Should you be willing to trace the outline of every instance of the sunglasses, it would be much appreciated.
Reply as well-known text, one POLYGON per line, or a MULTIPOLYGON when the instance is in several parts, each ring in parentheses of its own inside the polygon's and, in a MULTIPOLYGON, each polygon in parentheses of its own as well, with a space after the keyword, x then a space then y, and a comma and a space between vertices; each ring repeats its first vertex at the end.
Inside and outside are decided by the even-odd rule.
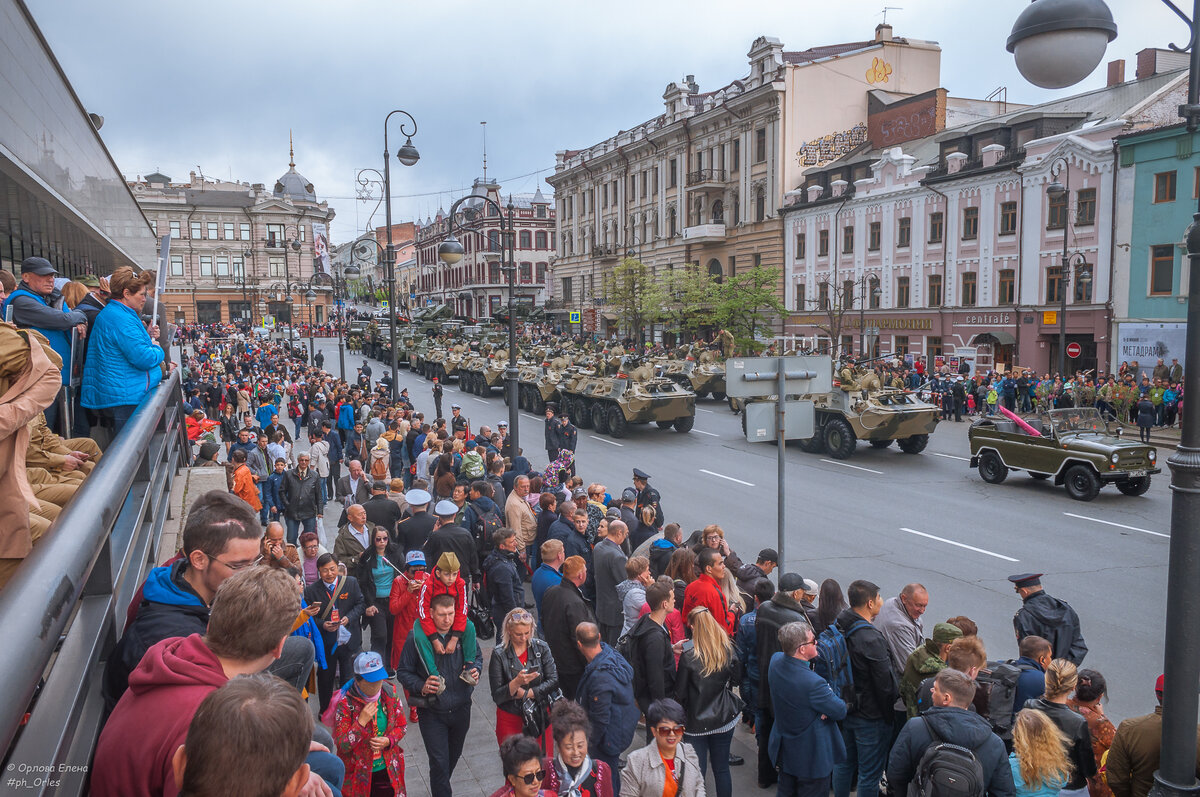
POLYGON ((539 769, 534 772, 529 773, 522 776, 516 776, 527 785, 532 785, 535 783, 543 781, 546 773, 544 769, 539 769))
POLYGON ((685 726, 663 727, 655 727, 655 731, 659 734, 666 737, 675 737, 682 736, 685 731, 685 726))

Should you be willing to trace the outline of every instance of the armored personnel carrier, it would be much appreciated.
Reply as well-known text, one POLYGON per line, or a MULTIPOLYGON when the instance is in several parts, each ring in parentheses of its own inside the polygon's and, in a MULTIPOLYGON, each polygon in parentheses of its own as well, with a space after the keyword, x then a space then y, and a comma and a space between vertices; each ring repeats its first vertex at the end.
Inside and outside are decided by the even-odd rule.
POLYGON ((667 378, 656 376, 652 364, 620 358, 620 366, 615 375, 606 375, 607 368, 601 367, 589 374, 583 369, 561 384, 560 405, 576 425, 618 438, 628 435, 630 425, 654 422, 661 428, 673 427, 679 433, 689 432, 694 424, 696 394, 667 378))
POLYGON ((529 362, 519 366, 518 379, 518 400, 520 408, 540 416, 545 412, 546 404, 550 402, 558 402, 561 398, 559 387, 563 374, 569 366, 570 362, 566 357, 558 356, 551 360, 539 362, 529 362))
POLYGON ((666 360, 662 372, 664 376, 692 390, 699 399, 710 395, 719 401, 725 400, 725 373, 723 364, 718 353, 710 350, 701 350, 696 347, 689 347, 689 351, 678 357, 666 360))
POLYGON ((459 378, 459 387, 464 391, 480 396, 489 396, 493 387, 503 387, 503 376, 508 360, 508 350, 502 346, 485 343, 475 352, 464 359, 458 370, 459 378))

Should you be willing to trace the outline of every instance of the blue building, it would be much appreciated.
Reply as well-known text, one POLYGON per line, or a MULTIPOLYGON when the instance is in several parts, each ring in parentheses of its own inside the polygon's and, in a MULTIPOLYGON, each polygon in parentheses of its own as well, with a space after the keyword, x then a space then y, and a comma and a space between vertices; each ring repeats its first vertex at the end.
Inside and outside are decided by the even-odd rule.
POLYGON ((1185 236, 1200 197, 1200 133, 1189 133, 1182 123, 1124 135, 1115 139, 1118 148, 1117 187, 1115 194, 1113 277, 1113 371, 1123 363, 1137 361, 1141 371, 1150 372, 1160 356, 1169 366, 1174 358, 1183 363, 1189 281, 1185 236))

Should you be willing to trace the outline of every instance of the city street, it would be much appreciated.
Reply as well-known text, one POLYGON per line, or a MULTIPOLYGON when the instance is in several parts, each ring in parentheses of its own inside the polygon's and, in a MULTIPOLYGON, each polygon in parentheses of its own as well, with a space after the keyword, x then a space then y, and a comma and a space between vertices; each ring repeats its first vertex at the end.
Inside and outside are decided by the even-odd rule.
MULTIPOLYGON (((925 628, 954 615, 967 615, 977 623, 990 660, 1016 657, 1011 617, 1021 604, 1005 577, 1016 572, 1043 572, 1046 591, 1069 602, 1078 612, 1090 651, 1084 664, 1105 674, 1112 694, 1107 713, 1118 719, 1146 712, 1153 701, 1152 684, 1161 663, 1170 505, 1165 449, 1159 451, 1164 468, 1144 497, 1128 497, 1109 486, 1090 504, 1071 500, 1062 488, 1014 472, 1003 485, 987 485, 968 467, 967 422, 940 424, 922 455, 904 455, 895 446, 879 451, 861 443, 852 459, 837 461, 788 446, 787 459, 788 569, 815 580, 837 579, 843 588, 856 577, 872 580, 890 597, 911 580, 925 584, 931 597, 925 628)), ((724 404, 708 399, 699 401, 695 428, 687 434, 640 425, 621 441, 580 429, 577 471, 587 482, 601 481, 613 495, 629 483, 635 466, 651 474, 669 521, 680 522, 686 533, 712 522, 722 525, 732 546, 746 562, 776 541, 776 451, 773 444, 748 444, 741 435, 740 421, 724 404)), ((445 387, 444 410, 458 402, 474 428, 508 418, 499 390, 486 400, 462 392, 453 381, 445 387)), ((535 467, 545 467, 543 419, 521 412, 521 446, 535 467)), ((432 415, 431 383, 401 367, 398 378, 418 409, 432 415)), ((337 340, 317 340, 327 369, 337 374, 337 340)), ((346 352, 350 380, 364 357, 346 352)), ((371 360, 375 379, 388 367, 371 360)))

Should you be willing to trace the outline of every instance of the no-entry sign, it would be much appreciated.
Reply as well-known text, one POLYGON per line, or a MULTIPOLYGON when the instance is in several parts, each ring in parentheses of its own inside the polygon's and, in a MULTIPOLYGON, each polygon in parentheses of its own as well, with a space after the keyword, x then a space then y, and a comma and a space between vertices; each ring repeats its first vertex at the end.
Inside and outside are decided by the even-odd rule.
POLYGON ((1072 342, 1066 346, 1066 353, 1069 358, 1078 358, 1082 352, 1082 346, 1078 343, 1072 342))

